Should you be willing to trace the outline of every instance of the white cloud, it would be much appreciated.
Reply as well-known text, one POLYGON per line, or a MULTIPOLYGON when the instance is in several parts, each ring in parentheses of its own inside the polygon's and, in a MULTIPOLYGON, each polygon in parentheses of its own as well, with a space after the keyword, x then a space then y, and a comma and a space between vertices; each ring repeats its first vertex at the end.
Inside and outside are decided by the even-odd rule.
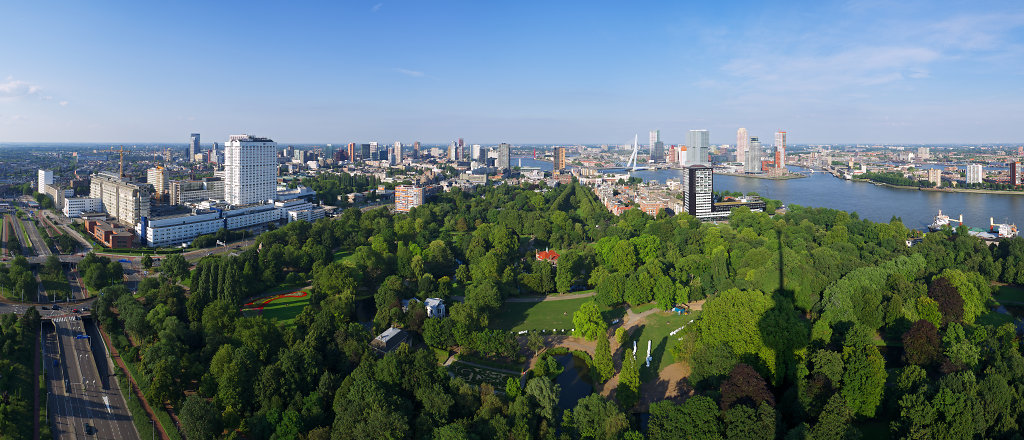
POLYGON ((381 8, 383 5, 383 3, 377 3, 371 8, 371 12, 378 12, 381 8))
POLYGON ((14 80, 12 77, 8 77, 5 82, 0 82, 0 99, 13 99, 31 96, 38 96, 41 90, 39 87, 23 81, 14 80))
POLYGON ((424 72, 412 70, 400 68, 394 68, 393 70, 396 72, 412 77, 421 77, 425 76, 424 72))
POLYGON ((939 52, 923 47, 857 47, 829 55, 816 56, 806 55, 791 56, 775 54, 766 54, 732 60, 721 68, 725 73, 745 80, 740 86, 765 91, 788 92, 803 91, 814 92, 886 84, 900 81, 910 78, 923 78, 928 76, 927 65, 941 57, 939 52))

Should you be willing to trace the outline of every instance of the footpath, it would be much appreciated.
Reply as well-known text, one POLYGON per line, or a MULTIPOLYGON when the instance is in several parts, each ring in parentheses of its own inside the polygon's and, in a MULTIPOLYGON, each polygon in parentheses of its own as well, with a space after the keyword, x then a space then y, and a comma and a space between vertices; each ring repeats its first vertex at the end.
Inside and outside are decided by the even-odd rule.
POLYGON ((127 368, 114 345, 103 327, 97 323, 97 326, 109 352, 110 356, 128 379, 131 390, 135 395, 149 418, 157 429, 162 440, 171 440, 165 431, 163 426, 157 418, 155 413, 149 404, 135 380, 127 368))

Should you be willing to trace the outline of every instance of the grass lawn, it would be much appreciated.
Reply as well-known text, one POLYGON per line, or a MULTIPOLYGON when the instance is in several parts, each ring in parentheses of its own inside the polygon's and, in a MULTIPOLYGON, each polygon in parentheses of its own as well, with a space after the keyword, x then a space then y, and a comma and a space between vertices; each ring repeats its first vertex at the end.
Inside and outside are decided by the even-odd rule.
POLYGON ((995 326, 997 327, 1006 323, 1011 323, 1015 320, 1012 315, 1000 313, 990 310, 985 313, 977 317, 975 323, 981 325, 995 326))
POLYGON ((450 356, 449 350, 440 349, 435 347, 431 347, 432 350, 439 364, 443 364, 450 356))
POLYGON ((639 305, 639 306, 631 308, 631 310, 635 313, 639 314, 651 309, 655 308, 657 305, 655 302, 651 302, 651 303, 639 305))
POLYGON ((674 362, 671 352, 671 348, 682 335, 682 331, 671 337, 671 332, 685 325, 683 332, 695 328, 695 322, 689 322, 699 317, 700 311, 695 311, 687 315, 681 315, 671 312, 657 312, 646 317, 646 323, 639 328, 639 333, 635 329, 630 340, 637 341, 637 359, 642 362, 647 354, 647 341, 651 340, 651 352, 652 360, 650 369, 641 365, 641 381, 653 380, 657 376, 657 372, 674 362))
POLYGON ((580 305, 593 299, 588 297, 575 299, 565 300, 519 303, 504 303, 499 311, 492 316, 490 328, 514 331, 529 330, 536 330, 569 329, 573 328, 572 319, 573 312, 579 309, 580 305))
POLYGON ((353 252, 349 251, 338 251, 333 254, 333 261, 345 260, 353 254, 353 252))
POLYGON ((1024 304, 1024 287, 1012 285, 1005 285, 1003 286, 999 286, 994 295, 997 300, 1004 301, 1015 302, 1024 304))
MULTIPOLYGON (((259 312, 255 308, 262 304, 262 313, 265 318, 271 319, 275 319, 286 326, 291 326, 299 313, 308 305, 310 298, 308 294, 303 296, 282 296, 267 302, 271 298, 266 298, 255 301, 252 306, 247 306, 243 311, 244 315, 251 316, 259 312)), ((302 294, 299 292, 294 292, 295 295, 302 294)))

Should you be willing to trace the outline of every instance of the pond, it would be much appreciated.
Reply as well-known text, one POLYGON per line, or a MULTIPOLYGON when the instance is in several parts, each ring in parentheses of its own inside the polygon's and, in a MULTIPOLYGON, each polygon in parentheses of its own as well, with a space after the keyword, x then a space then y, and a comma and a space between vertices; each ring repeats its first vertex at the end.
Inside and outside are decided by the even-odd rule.
POLYGON ((570 409, 574 408, 579 400, 589 395, 593 392, 594 388, 591 382, 589 367, 585 361, 577 358, 571 354, 553 356, 564 369, 562 373, 557 376, 555 383, 560 386, 561 390, 558 405, 562 409, 570 409))

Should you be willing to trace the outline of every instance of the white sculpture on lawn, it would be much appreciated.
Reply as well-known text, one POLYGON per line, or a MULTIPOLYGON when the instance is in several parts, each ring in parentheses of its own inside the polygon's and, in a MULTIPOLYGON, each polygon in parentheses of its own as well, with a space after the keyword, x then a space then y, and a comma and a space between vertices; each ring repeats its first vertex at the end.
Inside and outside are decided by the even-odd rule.
POLYGON ((651 351, 651 340, 648 340, 647 350, 646 365, 648 367, 650 367, 650 364, 652 360, 651 351))

